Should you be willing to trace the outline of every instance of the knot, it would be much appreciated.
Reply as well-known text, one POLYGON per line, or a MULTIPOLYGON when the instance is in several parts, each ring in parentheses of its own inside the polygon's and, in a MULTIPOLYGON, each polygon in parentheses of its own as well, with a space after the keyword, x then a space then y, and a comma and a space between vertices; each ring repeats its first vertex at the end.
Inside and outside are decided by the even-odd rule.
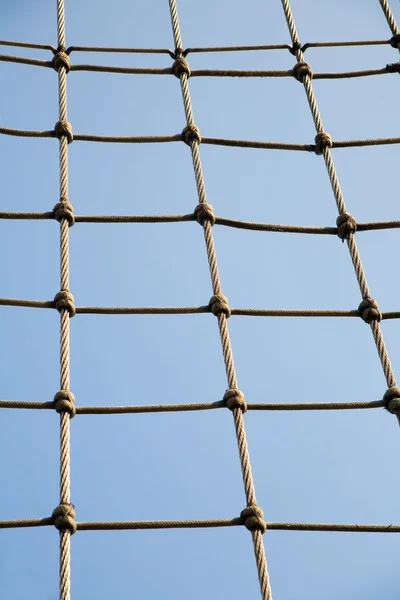
POLYGON ((58 221, 61 222, 62 219, 67 219, 70 228, 75 223, 75 219, 73 211, 73 207, 70 203, 67 197, 63 196, 58 203, 54 206, 53 210, 54 214, 54 218, 58 221))
POLYGON ((77 531, 77 525, 75 521, 75 514, 74 505, 70 503, 62 503, 55 508, 52 514, 53 523, 56 528, 61 532, 68 532, 72 535, 77 531))
POLYGON ((75 417, 76 412, 75 403, 75 398, 73 393, 68 390, 63 389, 57 392, 54 397, 54 407, 57 413, 61 413, 68 412, 71 418, 75 417))
POLYGON ((228 303, 228 299, 221 293, 212 296, 209 302, 209 306, 212 313, 216 316, 222 313, 226 314, 226 318, 229 318, 231 314, 231 310, 228 303))
POLYGON ((72 126, 71 125, 68 121, 64 120, 65 121, 59 121, 56 123, 54 131, 55 131, 55 136, 59 139, 64 136, 67 137, 68 144, 70 144, 73 140, 72 126))
POLYGON ((398 35, 394 35, 390 40, 390 44, 393 48, 400 49, 400 34, 396 34, 398 35))
POLYGON ((262 534, 266 532, 267 527, 263 517, 263 511, 257 504, 253 504, 246 507, 241 513, 241 517, 243 521, 245 526, 248 530, 253 531, 259 530, 262 534))
POLYGON ((202 226, 206 220, 210 222, 211 226, 213 226, 216 220, 214 214, 213 208, 210 204, 206 203, 199 203, 194 210, 194 214, 197 221, 202 226))
POLYGON ((55 308, 60 312, 65 309, 68 310, 70 317, 73 317, 76 313, 74 302, 74 298, 72 294, 71 294, 69 290, 63 289, 58 292, 54 298, 55 308))
POLYGON ((183 139, 186 144, 190 146, 193 141, 197 141, 197 143, 201 143, 201 139, 200 132, 199 128, 195 125, 193 124, 188 124, 182 131, 182 133, 183 139))
POLYGON ((389 412, 393 414, 400 415, 400 387, 391 387, 384 393, 383 399, 386 404, 386 408, 389 412))
POLYGON ((52 60, 52 65, 55 70, 59 71, 60 67, 64 67, 67 73, 71 70, 71 66, 69 57, 64 46, 59 46, 52 60))
POLYGON ((354 234, 357 229, 357 225, 355 220, 353 216, 347 213, 342 213, 337 217, 336 222, 338 229, 337 234, 339 238, 343 241, 348 238, 350 234, 354 234))
POLYGON ((303 61, 301 61, 296 64, 293 69, 294 76, 298 81, 303 82, 305 76, 308 75, 312 80, 313 74, 311 68, 307 62, 303 61))
POLYGON ((362 319, 369 324, 373 321, 380 321, 382 317, 378 307, 378 303, 373 299, 369 297, 363 299, 359 306, 358 310, 360 311, 362 319))
POLYGON ((315 153, 318 155, 322 155, 325 148, 332 148, 333 143, 331 137, 329 133, 323 131, 323 132, 318 133, 315 137, 315 153))
POLYGON ((184 73, 189 78, 191 74, 189 64, 186 60, 181 54, 182 53, 178 53, 178 55, 172 66, 172 68, 174 75, 178 78, 180 78, 184 73))
POLYGON ((386 70, 391 73, 400 73, 400 62, 396 62, 396 63, 387 64, 386 66, 386 70))
POLYGON ((294 42, 292 46, 289 50, 289 51, 292 55, 296 56, 297 51, 299 51, 303 48, 302 47, 300 43, 301 42, 294 42))
POLYGON ((223 398, 226 407, 232 411, 238 408, 240 408, 243 413, 247 411, 247 404, 244 395, 242 391, 236 388, 231 388, 225 391, 223 398))

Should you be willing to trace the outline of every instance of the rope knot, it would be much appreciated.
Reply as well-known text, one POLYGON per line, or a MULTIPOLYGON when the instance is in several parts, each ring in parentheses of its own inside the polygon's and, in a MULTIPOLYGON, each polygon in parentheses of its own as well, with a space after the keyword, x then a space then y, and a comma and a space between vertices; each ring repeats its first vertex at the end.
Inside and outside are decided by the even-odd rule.
POLYGON ((369 297, 363 299, 358 308, 361 314, 362 319, 369 324, 373 321, 381 321, 382 317, 381 313, 380 313, 377 301, 369 297))
POLYGON ((58 203, 54 206, 53 210, 54 214, 54 218, 60 223, 63 218, 67 219, 70 228, 75 223, 75 219, 73 209, 73 207, 66 196, 63 196, 58 203))
POLYGON ((194 210, 194 214, 197 221, 200 225, 203 225, 205 221, 209 221, 212 227, 216 221, 214 213, 213 208, 210 204, 206 203, 199 203, 194 210))
POLYGON ((212 296, 209 302, 209 306, 212 313, 217 316, 223 312, 228 319, 231 314, 231 310, 229 306, 227 297, 220 293, 217 294, 212 296))
POLYGON ((325 148, 332 148, 333 143, 331 137, 329 133, 323 131, 323 132, 318 133, 315 137, 315 153, 318 155, 322 155, 325 148))
POLYGON ((398 49, 400 49, 400 34, 396 34, 398 35, 394 35, 390 40, 390 44, 393 48, 398 49))
POLYGON ((61 532, 65 532, 69 531, 70 535, 73 535, 77 529, 77 525, 75 519, 75 512, 73 504, 69 503, 62 503, 55 508, 52 514, 53 523, 56 528, 61 532))
POLYGON ((186 144, 190 146, 193 141, 197 141, 198 144, 202 143, 201 142, 200 130, 197 126, 193 124, 188 124, 182 131, 183 140, 186 144))
POLYGON ((71 66, 69 57, 66 51, 65 46, 59 46, 52 60, 52 65, 55 70, 59 71, 60 67, 64 67, 67 73, 71 70, 71 66))
POLYGON ((236 388, 231 388, 225 391, 223 398, 226 407, 232 411, 238 408, 241 409, 242 413, 247 412, 247 404, 244 395, 242 391, 236 388))
POLYGON ((294 76, 299 82, 303 82, 305 76, 309 75, 308 76, 312 79, 313 75, 311 68, 307 62, 303 61, 301 61, 296 64, 293 69, 294 76))
POLYGON ((391 73, 400 73, 400 62, 395 62, 397 63, 391 63, 386 65, 386 70, 391 73))
POLYGON ((347 213, 342 213, 337 217, 336 222, 338 229, 337 234, 339 238, 343 241, 348 238, 350 234, 354 234, 357 229, 357 224, 353 216, 347 213))
POLYGON ((299 42, 294 42, 292 46, 289 50, 289 51, 292 55, 296 56, 296 53, 302 49, 301 43, 299 42))
POLYGON ((64 136, 67 137, 67 141, 69 145, 73 140, 72 126, 71 125, 68 121, 64 120, 62 121, 58 121, 55 126, 54 130, 55 132, 55 136, 59 139, 64 136))
POLYGON ((389 412, 398 416, 400 415, 400 387, 391 387, 384 393, 383 399, 386 404, 386 408, 389 412))
POLYGON ((267 527, 263 517, 263 512, 261 508, 256 504, 251 504, 244 509, 241 513, 241 517, 246 528, 250 531, 261 531, 262 535, 266 531, 267 527))
POLYGON ((180 78, 184 73, 189 78, 191 74, 191 72, 189 64, 186 60, 181 54, 177 52, 177 57, 172 66, 172 68, 174 75, 178 78, 180 78))
POLYGON ((69 312, 70 317, 73 317, 76 313, 74 302, 74 298, 72 294, 71 294, 69 290, 63 289, 58 292, 54 298, 55 308, 60 312, 65 309, 69 312))
POLYGON ((68 390, 64 389, 57 392, 54 397, 54 407, 57 413, 61 413, 68 412, 71 418, 75 417, 76 412, 75 403, 75 398, 73 393, 68 390))

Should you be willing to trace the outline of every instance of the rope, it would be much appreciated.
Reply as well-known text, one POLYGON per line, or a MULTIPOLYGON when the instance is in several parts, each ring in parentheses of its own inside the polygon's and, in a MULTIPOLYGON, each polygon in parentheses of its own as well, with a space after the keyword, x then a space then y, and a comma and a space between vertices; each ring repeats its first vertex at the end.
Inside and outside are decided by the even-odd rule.
MULTIPOLYGON (((149 521, 103 522, 75 522, 77 531, 131 530, 187 529, 229 527, 244 526, 243 517, 236 518, 191 520, 171 520, 149 521)), ((386 524, 347 524, 325 523, 263 522, 266 530, 293 531, 345 532, 358 533, 400 533, 400 525, 386 524)), ((53 525, 53 517, 40 519, 31 519, 0 521, 0 529, 21 528, 48 526, 53 525)))
POLYGON ((386 0, 379 1, 392 34, 389 40, 371 40, 300 43, 289 0, 281 0, 291 38, 292 44, 198 47, 183 49, 176 4, 176 0, 168 0, 175 48, 123 48, 88 46, 66 46, 64 0, 57 0, 58 46, 1 40, 0 45, 50 51, 53 59, 46 60, 1 54, 0 61, 54 69, 58 74, 59 119, 52 129, 44 131, 0 127, 0 134, 22 137, 59 138, 59 200, 50 212, 0 212, 0 219, 55 220, 60 224, 60 289, 50 301, 7 298, 0 298, 0 306, 56 309, 60 314, 60 387, 51 401, 0 400, 0 409, 55 410, 60 416, 60 499, 51 516, 40 519, 0 520, 0 528, 55 526, 60 535, 59 576, 60 600, 70 600, 70 538, 76 531, 190 528, 242 526, 251 532, 262 599, 272 600, 262 535, 266 530, 360 532, 400 532, 400 525, 267 522, 257 504, 244 423, 243 413, 249 410, 274 411, 358 410, 382 408, 400 417, 400 397, 379 324, 381 320, 400 318, 400 311, 381 312, 377 302, 371 296, 355 239, 356 232, 400 228, 400 221, 360 223, 347 212, 331 153, 331 149, 399 144, 400 137, 334 141, 325 130, 311 83, 311 79, 336 79, 400 73, 400 62, 395 62, 378 69, 313 73, 303 56, 307 49, 324 47, 389 45, 400 51, 400 31, 386 0), (77 415, 98 415, 201 411, 223 409, 232 411, 246 500, 246 505, 239 517, 223 519, 104 522, 76 522, 74 507, 70 501, 70 419, 77 415), (110 406, 77 406, 70 388, 70 317, 81 314, 174 314, 178 315, 211 313, 217 318, 228 387, 222 399, 214 402, 173 404, 110 406), (238 386, 227 322, 231 316, 284 317, 356 317, 366 322, 371 328, 388 387, 381 400, 332 402, 248 402, 238 386), (165 223, 195 221, 203 228, 213 295, 206 306, 144 307, 76 306, 69 288, 69 228, 77 223, 165 223), (212 230, 214 225, 250 230, 337 236, 347 243, 362 297, 359 307, 353 310, 313 309, 232 308, 222 291, 212 230), (216 216, 207 200, 199 150, 199 143, 222 146, 311 152, 323 157, 331 184, 339 215, 335 227, 284 225, 247 222, 216 216), (177 215, 76 215, 68 198, 68 145, 73 141, 116 143, 158 143, 183 142, 190 147, 199 203, 192 213, 177 215), (189 77, 292 77, 303 84, 316 129, 314 144, 304 144, 203 137, 195 124, 188 82, 189 77), (179 134, 154 136, 110 136, 74 133, 67 119, 67 74, 76 71, 92 71, 127 74, 173 75, 179 78, 187 126, 179 134), (200 53, 287 50, 298 60, 291 70, 191 69, 185 57, 192 53, 200 53), (142 68, 70 63, 71 52, 91 52, 145 53, 167 55, 175 62, 167 68, 142 68))
MULTIPOLYGON (((78 406, 74 405, 74 414, 130 414, 145 413, 178 412, 212 410, 227 407, 226 399, 217 402, 180 404, 148 405, 106 406, 78 406)), ((385 400, 378 400, 376 401, 346 402, 312 402, 290 403, 246 403, 246 410, 292 411, 297 410, 303 411, 306 410, 351 410, 364 409, 385 408, 386 404, 385 400)), ((49 409, 53 410, 55 407, 55 402, 41 402, 10 400, 0 400, 0 408, 27 409, 49 409)))
MULTIPOLYGON (((312 153, 317 153, 317 144, 304 144, 231 139, 208 137, 202 137, 200 143, 221 146, 276 150, 301 151, 312 153)), ((86 141, 104 143, 159 143, 180 142, 185 141, 182 133, 178 134, 157 136, 110 136, 102 135, 73 133, 73 141, 86 141)), ((337 141, 331 140, 331 148, 341 148, 399 144, 400 137, 391 137, 389 138, 370 138, 354 140, 349 140, 337 141)), ((55 129, 42 131, 38 130, 26 130, 4 127, 0 126, 0 134, 20 137, 47 138, 53 138, 57 137, 55 129)))
MULTIPOLYGON (((295 25, 289 0, 281 0, 282 5, 293 45, 297 47, 296 56, 298 64, 304 64, 304 74, 300 77, 304 87, 317 134, 316 139, 323 143, 321 149, 337 206, 339 217, 347 214, 346 208, 335 167, 330 150, 332 146, 329 136, 325 133, 321 117, 311 82, 311 69, 304 61, 304 57, 295 25)), ((396 387, 396 382, 379 324, 380 319, 367 317, 367 321, 370 325, 379 356, 385 376, 388 388, 396 387)), ((346 240, 363 300, 372 300, 354 236, 354 232, 349 232, 346 240)), ((393 32, 395 25, 388 6, 386 0, 380 0, 393 32)), ((398 418, 400 424, 400 414, 398 418)))
MULTIPOLYGON (((237 381, 230 339, 227 324, 228 312, 229 308, 226 300, 221 293, 221 285, 212 231, 212 225, 209 218, 205 218, 202 223, 213 292, 213 299, 220 298, 226 303, 227 308, 221 306, 217 311, 213 311, 217 316, 229 390, 237 390, 237 381)), ((247 506, 256 505, 256 498, 244 425, 242 409, 238 407, 233 410, 234 421, 247 506)), ((255 528, 251 531, 262 598, 268 600, 272 598, 262 537, 262 530, 255 528)), ((191 139, 190 146, 199 203, 207 206, 207 200, 201 164, 199 146, 199 134, 191 139)), ((188 83, 188 74, 183 68, 179 75, 180 84, 186 119, 187 129, 195 126, 188 83)), ((175 47, 175 53, 178 59, 182 57, 182 41, 179 24, 176 4, 176 0, 169 0, 170 13, 175 47)))

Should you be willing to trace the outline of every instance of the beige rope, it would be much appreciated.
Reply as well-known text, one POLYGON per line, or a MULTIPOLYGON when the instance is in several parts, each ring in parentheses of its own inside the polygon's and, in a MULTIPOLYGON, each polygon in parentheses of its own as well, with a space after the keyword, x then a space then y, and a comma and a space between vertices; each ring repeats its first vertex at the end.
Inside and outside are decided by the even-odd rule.
MULTIPOLYGON (((73 512, 70 503, 70 414, 68 410, 63 410, 60 415, 60 496, 59 507, 55 509, 54 522, 60 532, 60 589, 59 594, 60 600, 70 600, 70 536, 74 531, 66 526, 64 527, 57 522, 63 511, 69 510, 73 512)), ((69 357, 70 347, 69 338, 70 332, 69 321, 71 312, 66 302, 59 307, 60 315, 60 391, 69 392, 70 380, 70 366, 69 357)), ((61 217, 60 222, 60 289, 66 297, 69 293, 69 223, 67 217, 61 217)), ((59 131, 60 201, 68 201, 68 143, 71 141, 67 127, 64 132, 59 131)), ((67 91, 66 87, 67 65, 60 59, 54 66, 58 71, 59 123, 67 123, 67 91)), ((57 0, 58 53, 65 52, 65 27, 64 0, 57 0)))
MULTIPOLYGON (((212 287, 214 295, 210 303, 212 308, 215 299, 219 297, 222 303, 217 312, 213 311, 217 316, 229 389, 237 390, 237 382, 227 322, 229 308, 227 302, 221 291, 221 283, 217 263, 212 230, 212 223, 210 218, 204 218, 202 223, 210 271, 212 287)), ((256 498, 249 456, 242 412, 241 408, 234 408, 233 414, 247 506, 256 505, 256 498)), ((263 532, 256 528, 251 531, 253 542, 261 593, 263 600, 272 600, 271 592, 262 537, 263 532)), ((201 164, 199 148, 200 135, 198 131, 186 142, 189 143, 191 152, 199 203, 207 205, 207 201, 201 164)), ((186 119, 187 129, 194 129, 195 125, 188 83, 188 67, 180 69, 179 78, 186 119)), ((170 13, 177 60, 183 61, 182 55, 183 47, 178 18, 176 0, 169 0, 170 13)))

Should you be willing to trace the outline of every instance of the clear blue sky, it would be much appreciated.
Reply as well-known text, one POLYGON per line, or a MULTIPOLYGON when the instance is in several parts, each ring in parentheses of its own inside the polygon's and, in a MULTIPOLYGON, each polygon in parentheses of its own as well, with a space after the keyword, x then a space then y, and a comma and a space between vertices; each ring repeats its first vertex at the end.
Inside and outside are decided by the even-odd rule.
MULTIPOLYGON (((71 421, 71 498, 79 521, 233 517, 239 514, 245 503, 232 417, 227 410, 200 413, 82 416, 71 421)), ((381 410, 328 413, 246 413, 245 420, 258 500, 268 521, 399 523, 399 484, 397 458, 400 432, 395 417, 381 410)), ((71 388, 79 405, 217 401, 222 398, 226 384, 216 318, 206 314, 181 316, 78 316, 71 321, 71 388)), ((257 599, 259 594, 251 537, 243 527, 217 530, 77 533, 72 539, 72 599, 257 599)), ((279 319, 232 317, 229 323, 239 383, 249 401, 379 400, 387 387, 369 328, 359 319, 279 319)), ((77 305, 206 305, 211 289, 202 231, 196 222, 171 224, 79 224, 71 229, 71 289, 77 305)), ((249 232, 214 227, 223 290, 233 307, 355 309, 361 299, 346 246, 335 237, 249 232)), ((207 193, 216 215, 263 222, 335 226, 336 209, 322 158, 303 153, 200 146, 207 193)), ((398 598, 398 535, 271 532, 264 536, 274 600, 394 600, 398 598)), ((197 203, 189 149, 183 144, 117 145, 74 142, 70 147, 70 199, 77 214, 166 214, 191 212, 197 203)), ((312 143, 315 135, 303 87, 292 79, 236 79, 196 78, 189 81, 196 123, 204 136, 312 143)), ((68 75, 68 117, 75 133, 155 135, 179 133, 185 124, 179 84, 175 78, 75 72, 68 75)), ((51 411, 2 411, 0 417, 0 519, 45 517, 58 505, 58 416, 51 411)), ((59 389, 58 315, 55 311, 1 307, 1 398, 49 401, 59 389)), ((98 2, 66 1, 66 44, 173 48, 167 0, 98 2)), ((290 43, 279 0, 178 0, 183 46, 290 43)), ((325 127, 335 140, 400 135, 398 115, 399 76, 390 75, 362 79, 313 82, 325 127)), ((59 290, 57 223, 0 221, 0 296, 48 300, 59 290)), ((398 145, 333 151, 348 210, 360 221, 398 219, 398 145)), ((58 200, 58 141, 1 137, 1 210, 49 211, 58 200)), ((0 591, 6 600, 55 599, 58 587, 58 534, 53 528, 0 531, 0 591)), ((391 35, 377 0, 292 0, 292 6, 301 42, 387 38, 391 35)), ((57 74, 49 69, 0 63, 0 125, 14 128, 51 129, 58 119, 57 74)), ((359 233, 357 239, 371 289, 382 310, 399 310, 399 230, 359 233)), ((0 38, 56 44, 56 2, 52 0, 2 0, 0 7, 0 38)), ((306 57, 315 71, 379 68, 398 59, 391 46, 308 50, 306 57)), ((291 68, 295 60, 287 51, 189 56, 192 68, 291 68)), ((72 54, 72 62, 167 67, 172 62, 165 56, 72 54)), ((382 327, 396 374, 400 363, 400 321, 387 321, 382 327)), ((1 48, 2 52, 48 59, 48 52, 1 48)), ((399 2, 392 0, 394 14, 400 22, 399 2)))

